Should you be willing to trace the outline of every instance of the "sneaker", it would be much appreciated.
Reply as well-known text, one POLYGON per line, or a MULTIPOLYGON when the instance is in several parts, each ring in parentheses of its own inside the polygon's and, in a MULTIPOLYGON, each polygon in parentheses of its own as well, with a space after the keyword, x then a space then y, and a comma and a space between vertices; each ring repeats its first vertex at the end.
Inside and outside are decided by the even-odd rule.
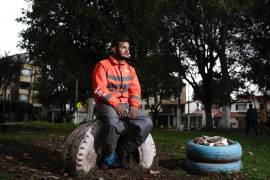
POLYGON ((121 148, 118 148, 117 151, 117 156, 118 154, 120 168, 125 169, 129 169, 129 159, 130 161, 129 157, 129 153, 125 151, 121 148))
POLYGON ((112 166, 117 159, 117 156, 114 150, 112 153, 108 155, 103 158, 102 159, 101 164, 100 162, 99 168, 103 170, 109 169, 111 166, 112 168, 112 166))

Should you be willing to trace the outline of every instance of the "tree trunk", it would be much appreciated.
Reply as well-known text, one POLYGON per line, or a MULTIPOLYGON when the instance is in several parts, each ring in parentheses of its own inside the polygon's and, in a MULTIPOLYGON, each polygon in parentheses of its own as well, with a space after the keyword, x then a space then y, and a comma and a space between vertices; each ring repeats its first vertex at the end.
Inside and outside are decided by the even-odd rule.
POLYGON ((4 100, 2 106, 2 116, 1 123, 5 123, 6 119, 6 101, 7 103, 6 97, 6 93, 7 89, 5 87, 4 90, 4 94, 3 92, 4 100))
POLYGON ((66 109, 66 102, 64 102, 63 107, 63 122, 66 123, 67 116, 66 109))
POLYGON ((158 127, 158 115, 159 113, 157 109, 155 109, 153 113, 153 122, 156 127, 158 127))
POLYGON ((222 108, 223 115, 221 121, 219 125, 219 128, 226 129, 230 129, 230 106, 226 105, 228 106, 223 105, 222 108))
POLYGON ((211 108, 211 104, 208 100, 208 102, 204 102, 205 113, 206 123, 206 130, 212 130, 213 128, 213 122, 211 108))
POLYGON ((221 48, 219 54, 221 66, 222 78, 222 84, 224 84, 223 90, 222 107, 223 115, 222 120, 223 128, 230 128, 230 92, 231 87, 230 78, 228 70, 228 62, 225 51, 226 51, 226 41, 228 33, 228 26, 227 22, 225 22, 223 27, 221 30, 221 40, 220 44, 221 48))
POLYGON ((212 73, 209 72, 205 78, 204 76, 203 85, 203 97, 202 101, 205 108, 206 127, 207 130, 212 130, 213 128, 212 110, 212 95, 213 97, 212 90, 212 73))
MULTIPOLYGON (((155 126, 158 126, 158 116, 160 111, 161 105, 161 97, 159 97, 155 96, 154 101, 154 107, 151 111, 153 114, 153 122, 155 126)), ((150 106, 150 103, 149 104, 150 106)))

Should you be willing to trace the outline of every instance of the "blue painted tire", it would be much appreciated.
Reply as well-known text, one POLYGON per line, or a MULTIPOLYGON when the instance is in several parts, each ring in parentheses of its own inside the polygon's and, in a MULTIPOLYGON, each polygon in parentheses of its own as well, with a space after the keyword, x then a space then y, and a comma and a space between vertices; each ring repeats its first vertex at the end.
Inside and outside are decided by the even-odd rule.
POLYGON ((188 159, 186 159, 185 162, 185 166, 186 170, 191 172, 195 174, 203 174, 220 173, 239 172, 241 169, 242 165, 241 160, 239 160, 234 162, 224 163, 209 163, 195 162, 188 159))
POLYGON ((187 144, 187 151, 186 149, 187 156, 190 160, 198 162, 220 163, 223 163, 236 161, 241 159, 242 155, 242 149, 240 144, 236 141, 232 141, 233 144, 226 146, 209 146, 197 144, 190 140, 187 144))

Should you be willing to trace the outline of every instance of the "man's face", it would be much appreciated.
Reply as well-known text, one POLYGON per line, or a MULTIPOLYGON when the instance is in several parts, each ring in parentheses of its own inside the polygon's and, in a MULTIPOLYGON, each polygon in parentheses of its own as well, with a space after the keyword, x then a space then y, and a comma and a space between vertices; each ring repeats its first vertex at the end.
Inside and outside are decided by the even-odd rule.
POLYGON ((121 59, 128 59, 130 58, 129 43, 127 42, 119 42, 118 47, 114 50, 116 55, 121 59))

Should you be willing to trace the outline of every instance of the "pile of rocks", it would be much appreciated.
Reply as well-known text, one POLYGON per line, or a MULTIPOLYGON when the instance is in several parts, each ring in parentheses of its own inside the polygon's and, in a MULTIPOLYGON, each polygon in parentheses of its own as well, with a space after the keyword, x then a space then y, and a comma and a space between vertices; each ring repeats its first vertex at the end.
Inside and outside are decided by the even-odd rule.
POLYGON ((205 136, 200 136, 202 137, 198 137, 193 140, 194 143, 202 145, 211 146, 227 146, 231 144, 232 144, 230 140, 226 138, 218 136, 211 136, 213 137, 205 136))

